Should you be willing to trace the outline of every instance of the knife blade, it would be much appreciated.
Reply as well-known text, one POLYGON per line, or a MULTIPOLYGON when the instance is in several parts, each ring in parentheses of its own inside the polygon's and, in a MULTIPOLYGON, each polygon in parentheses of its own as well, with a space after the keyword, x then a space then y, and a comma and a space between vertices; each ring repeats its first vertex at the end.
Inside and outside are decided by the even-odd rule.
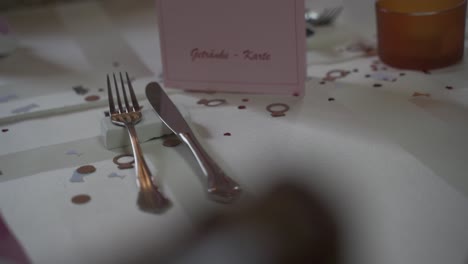
POLYGON ((180 112, 172 101, 157 82, 151 82, 146 87, 146 95, 150 103, 162 122, 178 136, 178 138, 188 146, 195 158, 207 180, 207 189, 208 197, 216 201, 226 203, 232 202, 238 198, 241 192, 240 186, 233 180, 227 176, 203 148, 194 135, 192 131, 180 112))

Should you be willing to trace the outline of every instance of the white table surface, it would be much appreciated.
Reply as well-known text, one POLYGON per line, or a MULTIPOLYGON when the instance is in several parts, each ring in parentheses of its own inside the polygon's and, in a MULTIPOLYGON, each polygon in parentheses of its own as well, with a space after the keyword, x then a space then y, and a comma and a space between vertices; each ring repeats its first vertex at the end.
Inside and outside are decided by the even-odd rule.
MULTIPOLYGON (((395 83, 364 76, 373 73, 370 66, 378 57, 345 57, 330 56, 318 49, 309 53, 308 80, 305 98, 263 95, 190 93, 167 88, 170 97, 189 111, 193 126, 203 143, 228 174, 240 182, 245 191, 245 199, 259 194, 281 178, 274 171, 287 168, 299 171, 304 184, 320 191, 339 213, 345 232, 345 263, 425 263, 466 263, 468 256, 468 80, 465 63, 429 73, 399 70, 388 67, 380 72, 397 76, 395 83), (265 107, 276 102, 292 106, 285 117, 273 118, 265 107), (351 74, 334 82, 319 84, 328 71, 334 69, 350 70, 351 74), (218 107, 206 107, 196 103, 202 99, 226 99, 228 104, 218 107), (429 93, 430 97, 412 95, 416 92, 429 93), (239 110, 238 105, 245 105, 247 109, 239 110), (372 87, 377 82, 383 87, 372 87)), ((15 95, 16 99, 0 103, 0 129, 9 129, 0 133, 0 206, 2 215, 34 263, 105 263, 139 256, 134 245, 148 245, 139 249, 162 249, 167 242, 190 229, 205 212, 224 207, 205 199, 195 163, 185 147, 165 148, 159 139, 144 143, 143 148, 151 167, 173 204, 172 208, 164 215, 151 215, 138 211, 135 202, 136 190, 133 170, 118 171, 112 160, 122 149, 106 150, 100 140, 100 121, 106 108, 106 94, 98 90, 105 85, 105 73, 127 69, 136 79, 134 85, 141 96, 148 81, 160 79, 161 69, 156 20, 153 1, 140 1, 138 5, 127 1, 111 1, 100 3, 86 2, 2 14, 12 23, 19 42, 18 51, 0 61, 0 97, 15 95), (83 183, 69 182, 74 170, 85 163, 95 165, 97 172, 85 178, 83 183), (99 102, 89 103, 71 90, 75 85, 83 85, 102 98, 99 102), (12 117, 11 109, 39 102, 33 114, 12 117), (92 202, 81 206, 71 204, 70 197, 81 193, 91 194, 92 202), (121 174, 126 178, 107 178, 112 171, 121 174), (66 155, 72 149, 82 155, 66 155), (117 60, 119 67, 112 66, 117 60)), ((336 27, 322 30, 347 32, 329 39, 318 30, 315 44, 323 48, 335 40, 350 41, 360 38, 359 28, 352 28, 346 21, 346 10, 336 27)))

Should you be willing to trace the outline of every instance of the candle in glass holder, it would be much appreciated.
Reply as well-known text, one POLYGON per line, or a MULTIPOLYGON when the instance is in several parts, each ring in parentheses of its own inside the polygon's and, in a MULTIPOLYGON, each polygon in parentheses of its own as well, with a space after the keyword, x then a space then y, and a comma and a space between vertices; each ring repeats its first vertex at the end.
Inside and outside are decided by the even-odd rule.
POLYGON ((454 64, 462 60, 464 49, 465 20, 466 12, 466 0, 377 0, 376 6, 378 41, 378 51, 380 59, 387 64, 399 68, 422 70, 426 70, 444 67, 454 64))

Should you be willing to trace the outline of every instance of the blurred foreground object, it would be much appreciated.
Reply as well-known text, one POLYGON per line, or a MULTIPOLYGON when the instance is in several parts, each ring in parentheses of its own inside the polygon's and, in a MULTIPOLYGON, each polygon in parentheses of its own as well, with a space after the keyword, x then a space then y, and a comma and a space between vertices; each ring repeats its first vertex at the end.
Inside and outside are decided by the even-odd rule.
POLYGON ((193 235, 175 248, 173 252, 164 258, 160 263, 170 264, 201 263, 207 264, 214 263, 232 264, 236 263, 251 264, 271 263, 275 264, 292 263, 296 264, 307 263, 339 263, 339 256, 340 250, 338 229, 334 218, 326 206, 312 193, 295 185, 287 183, 278 185, 270 192, 257 201, 228 213, 221 213, 210 218, 199 226, 193 235))
POLYGON ((16 49, 17 43, 9 26, 6 20, 0 16, 0 57, 6 56, 11 53, 16 49))
POLYGON ((381 60, 390 66, 407 69, 426 70, 444 67, 454 64, 462 60, 464 49, 464 43, 466 8, 466 0, 416 0, 412 1, 402 0, 378 0, 376 4, 377 27, 378 37, 378 50, 381 60))

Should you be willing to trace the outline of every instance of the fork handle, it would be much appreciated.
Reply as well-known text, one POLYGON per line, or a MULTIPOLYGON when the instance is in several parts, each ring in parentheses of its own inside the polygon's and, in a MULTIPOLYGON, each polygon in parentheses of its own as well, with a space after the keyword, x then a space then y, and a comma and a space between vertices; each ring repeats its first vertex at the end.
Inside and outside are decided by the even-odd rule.
POLYGON ((241 191, 240 186, 233 180, 224 174, 222 170, 203 148, 191 132, 178 133, 179 138, 187 145, 193 154, 203 173, 207 178, 207 192, 210 198, 219 202, 229 203, 237 199, 241 191))
POLYGON ((169 204, 169 200, 163 196, 161 192, 158 189, 157 185, 154 183, 153 178, 144 158, 142 150, 140 145, 134 125, 128 123, 127 127, 128 133, 130 138, 134 156, 134 164, 136 172, 137 178, 137 185, 140 189, 138 198, 137 203, 140 209, 144 211, 154 212, 158 212, 164 210, 169 204))

